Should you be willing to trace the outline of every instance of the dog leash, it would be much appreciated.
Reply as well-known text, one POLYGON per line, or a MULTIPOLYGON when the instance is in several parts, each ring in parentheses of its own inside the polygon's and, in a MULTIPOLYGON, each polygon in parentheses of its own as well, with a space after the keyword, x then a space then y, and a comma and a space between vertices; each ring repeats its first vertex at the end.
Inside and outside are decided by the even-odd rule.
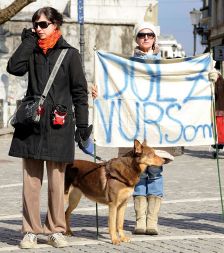
POLYGON ((86 150, 85 149, 85 153, 89 155, 97 160, 104 162, 105 162, 107 161, 98 156, 94 154, 90 153, 86 150))

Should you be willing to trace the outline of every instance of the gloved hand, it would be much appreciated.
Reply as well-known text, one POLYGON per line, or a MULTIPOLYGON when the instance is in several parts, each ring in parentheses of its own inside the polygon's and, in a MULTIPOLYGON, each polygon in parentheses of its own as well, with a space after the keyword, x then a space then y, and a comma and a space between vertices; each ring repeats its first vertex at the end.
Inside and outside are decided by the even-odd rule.
POLYGON ((37 42, 39 38, 36 32, 32 29, 31 28, 29 29, 24 28, 21 35, 21 40, 24 41, 29 44, 35 46, 33 47, 37 47, 37 42))
POLYGON ((218 71, 214 69, 215 70, 210 71, 208 74, 209 81, 214 82, 216 82, 219 76, 220 75, 222 74, 218 71))
POLYGON ((89 127, 83 128, 77 127, 75 134, 75 140, 78 144, 79 148, 85 152, 86 153, 93 153, 93 143, 90 138, 89 138, 92 131, 93 126, 91 124, 89 127))
POLYGON ((75 140, 78 144, 81 141, 86 141, 89 137, 92 131, 93 126, 91 124, 89 127, 85 127, 83 128, 77 127, 75 134, 75 140))

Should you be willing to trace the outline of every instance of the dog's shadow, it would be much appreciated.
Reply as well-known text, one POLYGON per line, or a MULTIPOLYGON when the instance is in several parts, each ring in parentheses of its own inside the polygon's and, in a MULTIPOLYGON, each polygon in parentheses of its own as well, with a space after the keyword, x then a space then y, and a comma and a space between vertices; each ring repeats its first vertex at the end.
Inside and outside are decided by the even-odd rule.
MULTIPOLYGON (((108 216, 106 216, 98 215, 98 219, 96 216, 97 215, 89 215, 75 214, 75 213, 71 215, 70 223, 72 231, 73 231, 74 235, 76 234, 76 229, 84 232, 80 232, 80 235, 77 234, 78 237, 83 237, 83 233, 84 233, 92 234, 94 230, 97 234, 97 228, 99 231, 102 229, 108 233, 108 216), (85 229, 79 230, 81 227, 85 227, 85 229), (87 230, 86 228, 91 228, 91 230, 87 230), (97 222, 98 224, 98 229, 97 226, 97 222)), ((124 224, 124 230, 132 232, 134 227, 135 222, 130 220, 125 219, 124 224)))

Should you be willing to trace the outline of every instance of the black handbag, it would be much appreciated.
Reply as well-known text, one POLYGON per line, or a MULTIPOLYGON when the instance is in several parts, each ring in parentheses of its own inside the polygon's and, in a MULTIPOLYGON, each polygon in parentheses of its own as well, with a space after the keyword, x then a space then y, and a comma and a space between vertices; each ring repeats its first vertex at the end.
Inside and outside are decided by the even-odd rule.
POLYGON ((41 116, 44 114, 44 102, 48 93, 59 68, 68 50, 69 49, 63 49, 60 54, 57 60, 49 78, 46 85, 42 95, 40 96, 28 96, 23 98, 16 112, 14 113, 10 122, 13 127, 15 128, 18 126, 38 126, 40 121, 41 116))
POLYGON ((18 126, 34 126, 35 124, 38 125, 40 119, 41 113, 41 108, 39 108, 39 106, 40 96, 28 96, 23 98, 17 110, 12 117, 10 124, 11 122, 11 124, 14 128, 18 126))

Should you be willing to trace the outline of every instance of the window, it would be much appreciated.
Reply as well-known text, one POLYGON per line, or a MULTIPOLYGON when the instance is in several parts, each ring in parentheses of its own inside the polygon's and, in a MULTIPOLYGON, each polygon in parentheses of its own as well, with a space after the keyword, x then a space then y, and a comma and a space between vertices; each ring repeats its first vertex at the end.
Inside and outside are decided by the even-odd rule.
POLYGON ((224 25, 224 1, 222 0, 221 3, 221 8, 220 6, 221 10, 221 24, 224 25))
POLYGON ((163 51, 161 49, 161 58, 163 58, 163 51))
POLYGON ((203 8, 208 7, 209 3, 209 0, 203 0, 203 8))
POLYGON ((216 0, 214 0, 213 5, 213 14, 212 12, 213 16, 213 26, 217 26, 218 24, 218 14, 217 16, 218 12, 218 1, 216 0))

